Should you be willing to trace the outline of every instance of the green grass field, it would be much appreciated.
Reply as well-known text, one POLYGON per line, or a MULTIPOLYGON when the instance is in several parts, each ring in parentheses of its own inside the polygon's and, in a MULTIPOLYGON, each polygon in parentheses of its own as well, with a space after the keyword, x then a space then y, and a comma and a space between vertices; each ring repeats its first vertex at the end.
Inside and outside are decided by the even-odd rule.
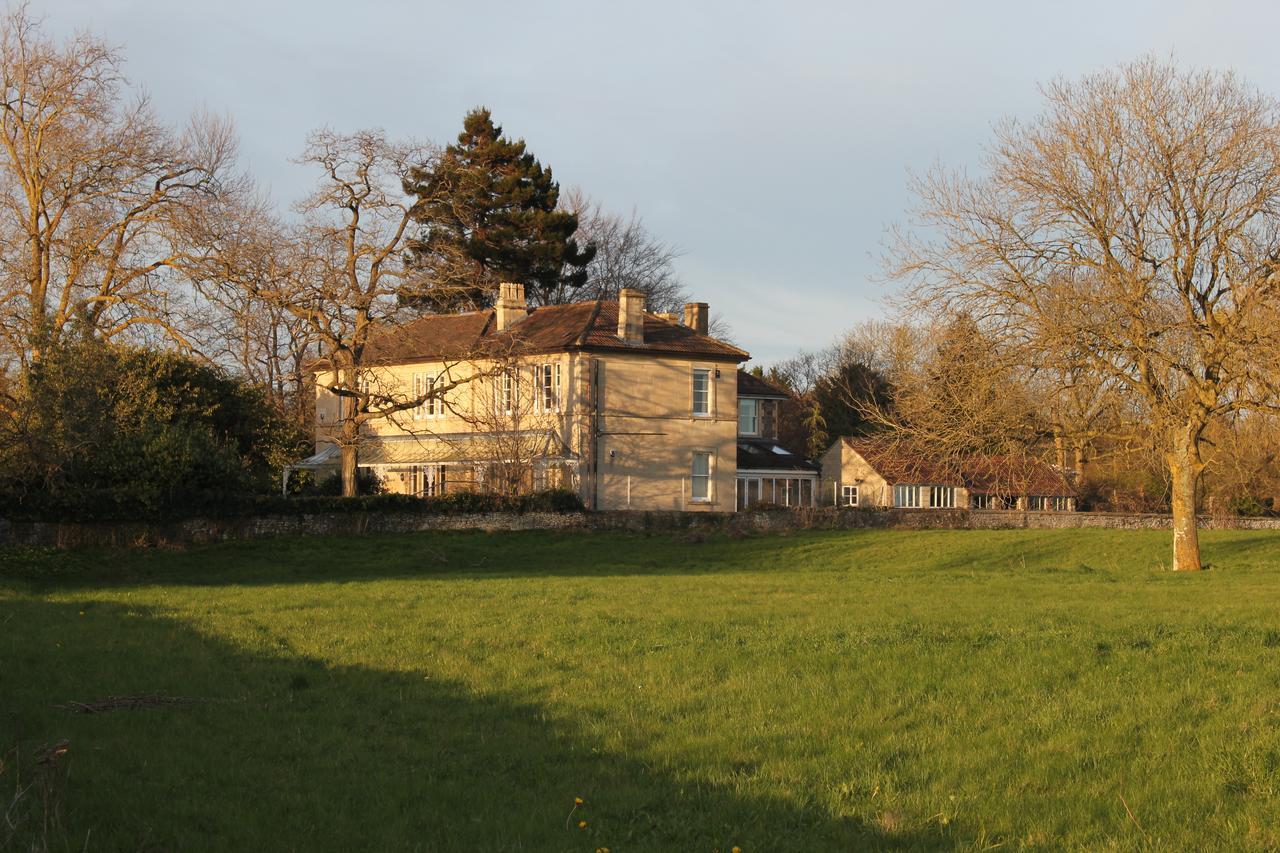
POLYGON ((1166 532, 1064 531, 851 532, 701 541, 602 534, 453 534, 246 542, 175 552, 0 552, 0 811, 32 780, 17 809, 14 849, 191 850, 730 851, 905 849, 1275 849, 1280 846, 1280 534, 1254 532, 1206 533, 1205 556, 1217 568, 1192 577, 1168 573, 1166 532), (81 715, 55 706, 142 693, 196 698, 195 703, 81 715), (35 765, 35 750, 67 739, 70 749, 53 765, 35 765))

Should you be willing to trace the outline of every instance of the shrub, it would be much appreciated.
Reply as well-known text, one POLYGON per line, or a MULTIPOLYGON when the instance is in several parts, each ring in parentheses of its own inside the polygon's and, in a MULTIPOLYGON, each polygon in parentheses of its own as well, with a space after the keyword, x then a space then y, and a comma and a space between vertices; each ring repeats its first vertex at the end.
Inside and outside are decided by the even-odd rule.
POLYGON ((9 517, 97 520, 169 518, 201 514, 250 494, 267 494, 277 489, 279 467, 310 447, 306 435, 279 416, 258 389, 215 368, 176 353, 114 346, 84 335, 47 348, 41 361, 16 378, 8 393, 14 404, 0 431, 0 502, 9 517))

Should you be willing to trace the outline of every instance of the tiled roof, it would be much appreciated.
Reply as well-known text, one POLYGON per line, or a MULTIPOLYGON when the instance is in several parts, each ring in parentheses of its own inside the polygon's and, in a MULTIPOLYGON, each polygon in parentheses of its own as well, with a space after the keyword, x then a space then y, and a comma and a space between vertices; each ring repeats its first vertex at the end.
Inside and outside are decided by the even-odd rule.
POLYGON ((1055 496, 1076 496, 1076 491, 1061 471, 1033 457, 1013 455, 977 455, 954 461, 941 460, 907 443, 884 438, 860 438, 846 437, 841 440, 857 453, 890 484, 958 485, 980 494, 1055 496))
POLYGON ((529 315, 502 333, 495 330, 493 309, 462 314, 425 316, 385 331, 371 339, 365 350, 365 363, 390 364, 474 356, 521 355, 570 350, 666 353, 738 362, 750 357, 745 351, 707 335, 700 334, 677 322, 647 312, 644 316, 644 343, 628 344, 617 336, 617 302, 593 301, 530 309, 529 315))
POLYGON ((739 473, 755 470, 774 470, 799 471, 817 473, 820 467, 801 456, 786 449, 773 440, 761 439, 737 438, 737 468, 739 473))
POLYGON ((901 483, 930 484, 960 484, 959 469, 934 458, 905 443, 885 438, 866 438, 844 437, 843 442, 857 453, 879 474, 890 484, 901 483))
POLYGON ((964 474, 967 487, 973 492, 1012 495, 1055 496, 1076 496, 1077 492, 1060 470, 1041 461, 1027 456, 1000 455, 975 457, 966 461, 964 474))
POLYGON ((739 369, 737 376, 737 393, 739 397, 765 398, 776 399, 789 399, 787 392, 782 388, 767 380, 739 369))

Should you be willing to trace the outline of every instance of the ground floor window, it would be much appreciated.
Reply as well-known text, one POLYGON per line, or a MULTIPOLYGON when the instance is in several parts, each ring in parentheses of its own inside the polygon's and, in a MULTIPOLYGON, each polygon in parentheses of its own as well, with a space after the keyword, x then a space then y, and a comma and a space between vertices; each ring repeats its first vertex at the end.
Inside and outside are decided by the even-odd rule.
POLYGON ((1027 509, 1031 511, 1041 511, 1047 508, 1046 504, 1047 500, 1044 496, 1029 496, 1027 500, 1027 509))
POLYGON ((933 486, 929 488, 929 508, 954 508, 955 504, 955 488, 944 486, 933 486))
POLYGON ((987 494, 975 494, 971 496, 971 505, 973 509, 991 509, 991 496, 987 494))
POLYGON ((1062 496, 1054 496, 1045 499, 1047 503, 1046 508, 1055 511, 1069 511, 1070 507, 1070 498, 1062 496))
POLYGON ((739 475, 736 481, 736 506, 740 510, 760 504, 775 504, 788 507, 814 505, 815 497, 815 479, 803 477, 759 476, 739 475))
POLYGON ((894 507, 899 508, 919 508, 921 504, 920 501, 920 495, 921 487, 917 485, 895 485, 893 491, 894 507))
POLYGON ((444 494, 446 489, 446 473, 444 465, 408 465, 385 469, 382 476, 390 489, 398 493, 422 497, 434 496, 444 494))
POLYGON ((859 491, 858 486, 852 485, 844 485, 842 488, 842 505, 850 507, 855 507, 859 505, 859 491))
POLYGON ((692 501, 705 502, 710 501, 711 487, 711 453, 704 451, 695 451, 692 455, 692 460, 690 482, 691 486, 690 497, 692 501))

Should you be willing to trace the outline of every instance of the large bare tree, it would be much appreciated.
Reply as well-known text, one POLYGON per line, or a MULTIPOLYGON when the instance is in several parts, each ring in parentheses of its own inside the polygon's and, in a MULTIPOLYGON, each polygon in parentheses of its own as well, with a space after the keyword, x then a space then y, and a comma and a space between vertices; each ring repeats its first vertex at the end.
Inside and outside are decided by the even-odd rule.
POLYGON ((891 272, 907 281, 916 306, 973 317, 998 346, 1025 366, 1065 364, 1088 369, 1075 377, 1112 385, 1136 408, 1162 448, 1171 479, 1174 570, 1201 569, 1196 513, 1206 430, 1217 416, 1274 406, 1280 282, 1280 103, 1230 74, 1186 71, 1152 58, 1076 81, 1059 81, 1044 88, 1045 110, 1030 122, 1008 121, 999 126, 978 178, 937 168, 916 181, 916 227, 899 232, 890 261, 891 272))
POLYGON ((397 386, 365 356, 367 347, 376 335, 412 315, 401 297, 412 290, 414 271, 405 264, 404 249, 412 203, 403 186, 412 169, 432 161, 438 153, 428 144, 389 141, 381 130, 367 130, 346 135, 322 129, 311 134, 300 162, 315 167, 322 173, 315 190, 295 206, 302 220, 290 234, 291 251, 278 255, 259 276, 247 277, 240 283, 254 296, 304 322, 306 335, 318 348, 317 385, 340 399, 340 418, 334 439, 340 448, 343 495, 352 496, 357 492, 358 453, 365 425, 421 406, 428 398, 441 397, 469 378, 453 378, 424 389, 397 386))
POLYGON ((202 241, 223 208, 249 189, 248 179, 233 172, 237 145, 230 121, 199 114, 179 133, 158 122, 145 97, 128 95, 119 52, 90 34, 79 34, 59 44, 41 32, 40 23, 21 6, 0 18, 0 73, 3 77, 3 102, 0 106, 0 239, 9 249, 0 255, 0 321, 8 351, 27 364, 75 322, 108 339, 145 326, 161 330, 172 339, 186 344, 184 330, 171 320, 171 308, 181 297, 171 279, 173 271, 203 261, 216 247, 202 241))

